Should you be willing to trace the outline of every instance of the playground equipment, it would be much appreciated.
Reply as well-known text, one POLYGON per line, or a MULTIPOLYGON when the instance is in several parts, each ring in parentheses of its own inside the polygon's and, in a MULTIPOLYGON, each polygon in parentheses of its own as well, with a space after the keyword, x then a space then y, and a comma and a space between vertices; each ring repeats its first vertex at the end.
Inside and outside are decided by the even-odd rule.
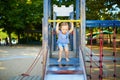
POLYGON ((48 20, 48 22, 79 22, 80 24, 80 20, 48 20))
MULTIPOLYGON (((93 46, 92 41, 92 36, 91 38, 90 49, 86 47, 84 47, 84 51, 85 57, 84 61, 89 64, 85 65, 87 70, 87 79, 90 80, 98 79, 99 80, 103 80, 104 76, 106 79, 113 80, 119 80, 119 78, 116 78, 120 75, 118 73, 117 75, 117 70, 116 65, 120 60, 116 55, 117 55, 116 46, 117 48, 116 39, 117 39, 116 32, 116 28, 119 28, 120 26, 120 21, 118 21, 112 20, 114 21, 108 20, 103 20, 105 21, 97 20, 87 20, 86 23, 86 27, 88 27, 91 35, 93 34, 92 29, 98 27, 96 28, 101 29, 98 31, 102 31, 102 28, 109 28, 109 27, 114 29, 113 34, 112 41, 113 49, 113 53, 109 55, 103 52, 104 50, 103 48, 104 44, 103 35, 105 34, 99 34, 99 38, 98 39, 100 47, 99 52, 101 53, 97 54, 94 54, 92 46, 93 46), (112 63, 111 66, 113 67, 111 73, 108 73, 107 70, 106 65, 103 63, 106 62, 112 63), (98 69, 97 75, 92 72, 94 69, 98 69), (106 55, 107 56, 112 56, 112 58, 110 57, 110 59, 106 59, 106 55), (111 75, 108 75, 109 74, 111 75)), ((76 78, 80 77, 82 77, 83 76, 79 75, 83 73, 81 69, 78 65, 80 65, 84 63, 79 64, 80 60, 77 58, 71 58, 73 62, 67 62, 69 63, 64 62, 65 60, 59 64, 56 62, 58 60, 55 58, 51 58, 48 64, 48 60, 47 62, 47 66, 49 64, 51 64, 48 72, 52 74, 58 74, 56 75, 52 76, 50 75, 52 79, 56 76, 61 79, 58 75, 61 75, 61 77, 65 77, 65 76, 61 74, 65 73, 63 74, 69 74, 69 79, 70 78, 73 79, 70 76, 75 77, 75 78, 74 80, 78 80, 76 78), (76 68, 72 66, 75 65, 76 65, 76 68), (78 69, 79 69, 79 71, 75 71, 78 69), (59 68, 56 67, 59 65, 59 68), (77 75, 73 75, 74 74, 79 74, 77 75), (72 75, 70 75, 71 73, 72 75)), ((50 55, 48 55, 49 51, 47 50, 50 50, 45 47, 47 46, 43 46, 40 51, 35 60, 26 72, 20 76, 19 76, 15 78, 10 80, 41 80, 41 77, 37 76, 31 76, 29 75, 32 70, 33 70, 35 66, 39 61, 42 55, 46 55, 47 54, 48 58, 44 57, 44 61, 45 61, 46 61, 45 59, 49 58, 50 55)), ((46 66, 46 62, 44 62, 43 69, 44 68, 43 72, 44 71, 46 71, 45 65, 46 66)), ((83 57, 80 55, 81 61, 83 57)), ((44 72, 45 75, 46 72, 44 72)), ((84 80, 83 77, 82 80, 84 80)), ((53 53, 55 53, 54 51, 53 53)))
MULTIPOLYGON (((58 7, 54 5, 53 8, 53 20, 49 12, 51 12, 51 11, 46 9, 51 6, 49 0, 44 0, 44 11, 43 28, 43 34, 44 40, 43 45, 46 45, 50 52, 45 56, 45 60, 43 61, 47 61, 45 63, 46 66, 44 72, 43 79, 46 80, 56 80, 56 76, 57 78, 57 80, 87 80, 84 62, 82 52, 82 48, 78 45, 82 44, 83 45, 82 43, 77 43, 80 42, 79 39, 78 35, 80 32, 79 33, 79 28, 82 28, 80 27, 76 29, 75 27, 74 33, 70 35, 71 39, 70 40, 70 48, 71 52, 70 53, 75 55, 71 56, 71 57, 69 62, 67 62, 63 59, 60 64, 57 61, 57 57, 55 57, 55 53, 56 55, 58 51, 57 50, 56 40, 55 27, 56 22, 76 22, 80 23, 82 27, 85 27, 85 24, 80 22, 80 15, 78 16, 77 14, 80 12, 79 0, 76 0, 77 4, 78 4, 76 8, 77 8, 76 14, 74 12, 74 7, 72 6, 66 7, 64 6, 58 7), (56 20, 58 16, 63 17, 68 17, 68 20, 56 20), (51 21, 53 24, 53 29, 51 26, 51 21), (74 15, 76 15, 76 18, 74 21, 74 15), (52 34, 53 33, 55 34, 52 34)), ((85 2, 81 0, 83 3, 82 3, 81 4, 83 10, 80 11, 86 11, 85 10, 85 8, 83 8, 86 5, 82 4, 85 3, 85 2)), ((82 36, 85 36, 85 34, 82 34, 82 36)), ((82 40, 82 42, 84 41, 86 40, 82 40)), ((84 29, 83 31, 85 31, 84 29)))
POLYGON ((91 38, 90 41, 90 49, 86 49, 86 53, 88 53, 89 59, 89 69, 90 67, 89 71, 88 75, 89 73, 89 79, 91 79, 91 80, 97 76, 99 80, 102 80, 106 75, 107 77, 107 79, 112 80, 117 80, 117 76, 118 76, 116 69, 117 69, 116 66, 116 65, 119 60, 118 58, 117 60, 116 54, 117 56, 116 47, 117 46, 116 43, 117 43, 116 40, 117 39, 116 32, 117 27, 120 27, 120 21, 114 20, 102 20, 104 21, 98 20, 87 20, 87 24, 86 27, 89 27, 90 31, 91 38), (104 28, 109 28, 107 29, 111 28, 113 29, 112 40, 109 42, 111 42, 110 45, 113 46, 113 51, 112 53, 108 55, 104 53, 104 49, 103 48, 105 44, 104 41, 105 39, 109 40, 107 39, 112 39, 110 38, 104 38, 103 29, 104 28), (95 26, 95 28, 97 27, 99 31, 98 32, 100 33, 98 39, 97 39, 99 42, 100 49, 99 50, 99 54, 97 55, 92 52, 92 47, 93 45, 92 40, 93 42, 92 38, 93 30, 92 30, 95 26), (108 70, 104 64, 106 62, 113 62, 113 66, 112 64, 110 65, 114 68, 112 70, 114 71, 110 73, 112 74, 106 73, 108 72, 104 70, 108 70), (98 70, 99 75, 92 74, 92 70, 95 68, 98 67, 99 71, 98 70), (110 59, 104 59, 108 57, 108 56, 112 56, 112 58, 110 59), (97 66, 96 67, 94 66, 93 65, 94 62, 97 66), (99 57, 96 57, 97 56, 99 57))
MULTIPOLYGON (((68 13, 64 15, 64 14, 59 13, 59 15, 57 15, 58 13, 54 11, 52 13, 51 1, 53 0, 44 0, 44 8, 43 27, 43 44, 42 48, 40 52, 33 63, 30 67, 26 73, 22 74, 23 77, 19 80, 24 80, 24 77, 29 76, 28 74, 29 74, 39 60, 40 56, 43 55, 43 60, 42 64, 43 64, 42 80, 93 80, 95 79, 102 80, 104 76, 104 73, 108 73, 106 71, 106 67, 104 63, 105 59, 104 61, 103 44, 103 34, 101 33, 103 29, 101 28, 106 27, 111 27, 114 29, 113 36, 113 59, 111 59, 114 64, 114 71, 113 76, 114 80, 116 80, 117 75, 116 72, 116 61, 117 63, 116 54, 116 27, 120 27, 120 21, 115 21, 107 20, 103 21, 97 20, 87 20, 86 22, 85 15, 85 0, 76 0, 76 13, 74 13, 74 9, 72 9, 72 11, 68 11, 68 13), (57 55, 56 57, 58 50, 57 52, 56 39, 55 28, 56 22, 76 22, 81 24, 76 26, 80 26, 78 27, 75 26, 75 29, 73 33, 73 34, 70 35, 70 54, 72 55, 69 62, 67 62, 63 59, 60 64, 57 61, 57 55), (95 56, 97 55, 92 52, 92 46, 93 46, 92 42, 92 38, 91 37, 90 47, 91 45, 90 49, 86 47, 85 32, 86 27, 90 28, 90 33, 92 36, 92 28, 94 27, 98 27, 100 34, 98 39, 100 48, 99 56, 95 56), (67 20, 56 20, 58 16, 66 16, 70 18, 67 20), (99 68, 98 75, 92 73, 93 68, 99 68), (86 67, 85 62, 89 62, 89 66, 87 65, 86 67), (53 23, 53 28, 51 24, 51 23, 53 23), (52 16, 51 16, 53 13, 53 19, 52 16), (76 16, 74 19, 74 15, 76 16), (95 65, 97 66, 94 66, 95 65), (89 70, 86 70, 87 69, 89 70)), ((68 9, 68 8, 69 7, 63 7, 68 9)), ((71 10, 71 6, 70 8, 71 10)))

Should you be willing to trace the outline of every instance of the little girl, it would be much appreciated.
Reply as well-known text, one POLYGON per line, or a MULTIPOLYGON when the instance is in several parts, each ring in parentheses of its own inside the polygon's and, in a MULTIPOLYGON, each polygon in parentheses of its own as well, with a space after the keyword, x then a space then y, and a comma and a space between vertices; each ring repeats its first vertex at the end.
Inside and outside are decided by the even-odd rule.
POLYGON ((64 48, 65 53, 66 61, 69 61, 69 49, 68 45, 69 41, 69 34, 73 31, 74 27, 73 28, 73 23, 71 23, 71 27, 69 31, 69 27, 68 23, 64 22, 60 24, 59 21, 56 26, 56 33, 58 34, 58 38, 57 42, 59 50, 58 57, 59 57, 58 62, 61 62, 62 56, 62 52, 64 48), (59 23, 60 25, 60 31, 59 28, 59 23))

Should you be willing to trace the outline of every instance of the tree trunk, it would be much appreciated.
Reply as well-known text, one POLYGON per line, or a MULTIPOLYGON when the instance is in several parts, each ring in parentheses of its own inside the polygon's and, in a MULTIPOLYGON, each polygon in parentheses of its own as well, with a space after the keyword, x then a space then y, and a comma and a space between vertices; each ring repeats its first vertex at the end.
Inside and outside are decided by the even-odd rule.
POLYGON ((11 34, 11 32, 8 32, 8 42, 10 43, 8 43, 11 47, 12 43, 11 34))
POLYGON ((18 32, 18 45, 20 42, 20 32, 18 32))

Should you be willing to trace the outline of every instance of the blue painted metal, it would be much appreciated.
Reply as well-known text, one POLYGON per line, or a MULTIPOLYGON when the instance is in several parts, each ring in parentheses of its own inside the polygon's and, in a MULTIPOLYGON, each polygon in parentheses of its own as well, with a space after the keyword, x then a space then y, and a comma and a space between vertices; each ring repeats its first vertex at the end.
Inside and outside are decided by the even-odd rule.
POLYGON ((83 48, 83 46, 79 46, 79 53, 80 65, 83 71, 84 76, 84 80, 87 80, 87 74, 85 64, 85 53, 87 53, 83 51, 85 51, 83 48))
POLYGON ((49 10, 48 8, 49 12, 48 10, 50 20, 51 18, 51 0, 49 0, 48 4, 49 8, 48 6, 49 10))
POLYGON ((86 26, 86 9, 85 11, 86 7, 85 4, 86 6, 86 0, 81 0, 80 3, 81 1, 80 6, 80 8, 81 12, 80 10, 81 15, 80 13, 81 17, 80 20, 81 18, 81 22, 80 25, 81 23, 80 32, 80 46, 84 47, 86 43, 85 40, 86 26))
MULTIPOLYGON (((49 1, 48 0, 44 0, 44 3, 43 7, 44 7, 43 11, 44 15, 43 20, 43 25, 42 30, 43 28, 43 34, 42 32, 43 36, 43 45, 41 46, 44 46, 46 50, 46 47, 47 49, 49 44, 48 41, 49 41, 48 36, 49 32, 48 31, 48 19, 49 15, 48 10, 48 3, 49 1)), ((44 66, 43 69, 42 79, 44 79, 45 75, 45 68, 46 70, 45 64, 42 65, 44 66)), ((45 59, 46 55, 44 55, 43 58, 44 64, 46 59, 46 57, 45 59)), ((46 54, 45 52, 44 54, 46 54)), ((46 62, 46 64, 47 64, 47 63, 46 62)))
POLYGON ((80 19, 80 0, 76 0, 76 20, 80 19))
POLYGON ((43 29, 44 33, 43 32, 44 37, 43 35, 44 39, 43 37, 44 43, 46 45, 48 45, 48 0, 44 0, 44 6, 43 4, 44 10, 43 9, 44 13, 43 23, 44 21, 43 25, 43 29))
POLYGON ((81 17, 81 19, 80 17, 81 21, 80 25, 81 23, 80 32, 80 39, 79 52, 79 56, 81 63, 80 64, 83 70, 84 76, 84 80, 87 80, 87 77, 85 63, 85 53, 86 53, 84 49, 85 47, 85 35, 86 31, 85 33, 86 29, 86 10, 85 12, 86 6, 85 7, 86 3, 86 0, 80 0, 81 4, 80 2, 80 8, 78 8, 82 11, 80 11, 81 15, 80 13, 81 17))
MULTIPOLYGON (((78 52, 79 50, 79 43, 80 41, 79 36, 80 38, 79 33, 80 33, 79 28, 76 28, 76 32, 75 30, 76 34, 76 54, 80 53, 78 52)), ((80 18, 80 0, 76 0, 76 20, 79 20, 80 18)), ((78 26, 77 25, 77 27, 78 27, 78 26)))
POLYGON ((99 26, 104 27, 120 27, 120 21, 116 20, 87 20, 86 23, 86 27, 101 27, 99 26))
MULTIPOLYGON (((70 50, 73 50, 73 34, 70 34, 70 50)), ((72 19, 73 21, 74 17, 74 12, 73 12, 71 13, 70 14, 70 19, 72 19)))
MULTIPOLYGON (((85 70, 82 70, 85 68, 83 68, 84 66, 79 65, 84 62, 81 62, 80 58, 81 57, 72 58, 71 57, 69 62, 65 62, 67 61, 65 59, 61 59, 63 60, 59 63, 57 62, 57 58, 52 58, 48 56, 46 61, 44 62, 46 62, 46 66, 43 67, 47 67, 45 69, 45 75, 44 80, 57 80, 55 79, 60 80, 88 80, 84 77, 86 76, 85 74, 85 70), (50 72, 52 72, 56 71, 54 72, 59 72, 62 74, 54 74, 50 72), (67 73, 69 74, 66 74, 67 73)), ((48 17, 52 17, 50 15, 50 10, 48 10, 50 6, 49 0, 44 0, 44 18, 43 23, 44 21, 43 25, 44 33, 43 31, 44 36, 44 40, 45 44, 48 44, 50 36, 49 34, 48 36, 48 34, 50 30, 47 30, 51 27, 48 24, 48 17)), ((78 27, 76 30, 76 38, 75 36, 76 40, 76 44, 75 44, 77 49, 76 50, 77 53, 80 54, 82 53, 79 53, 79 36, 80 38, 79 34, 80 32, 78 27)), ((80 19, 80 0, 76 0, 76 19, 80 19)), ((54 40, 53 38, 54 44, 52 45, 55 45, 54 48, 56 48, 56 38, 56 34, 53 35, 54 40)), ((74 17, 72 13, 71 16, 72 19, 74 17)), ((54 15, 53 18, 56 19, 56 15, 54 15)), ((55 28, 55 22, 54 24, 54 28, 53 31, 55 28)), ((48 54, 50 54, 49 52, 48 50, 48 54)), ((63 0, 58 0, 61 1, 63 0)), ((82 57, 84 56, 80 56, 82 57)), ((84 58, 81 58, 82 59, 84 58)))
POLYGON ((49 74, 47 77, 47 79, 52 80, 84 80, 84 76, 79 74, 66 74, 68 75, 63 74, 59 75, 60 74, 49 74))
POLYGON ((55 79, 60 80, 85 80, 84 77, 83 71, 81 67, 80 68, 80 64, 79 60, 80 62, 79 58, 70 58, 70 61, 68 62, 64 59, 63 58, 61 62, 57 62, 57 58, 50 58, 48 67, 47 71, 48 69, 45 80, 57 80, 55 79))
MULTIPOLYGON (((48 39, 49 43, 48 41, 49 44, 50 50, 50 56, 52 56, 52 26, 50 22, 48 28, 49 36, 48 34, 49 41, 48 39)), ((48 15, 49 17, 47 18, 51 19, 51 0, 49 0, 48 3, 48 9, 49 7, 48 11, 48 15)))
POLYGON ((80 62, 79 63, 79 58, 70 58, 70 60, 71 61, 67 62, 64 57, 61 62, 57 62, 58 58, 50 58, 49 63, 51 65, 60 65, 60 64, 68 66, 66 65, 69 65, 78 66, 80 62))
MULTIPOLYGON (((53 22, 53 42, 52 40, 53 44, 53 51, 55 51, 57 46, 56 39, 56 33, 55 35, 56 31, 55 28, 56 30, 56 22, 53 22)), ((54 11, 53 13, 53 20, 56 20, 56 15, 57 15, 54 11)))

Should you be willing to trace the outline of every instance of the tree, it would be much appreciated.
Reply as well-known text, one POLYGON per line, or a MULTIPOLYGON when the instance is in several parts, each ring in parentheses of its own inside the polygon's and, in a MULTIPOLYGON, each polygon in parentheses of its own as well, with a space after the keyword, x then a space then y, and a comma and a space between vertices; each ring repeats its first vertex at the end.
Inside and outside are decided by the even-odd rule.
MULTIPOLYGON (((24 32, 24 31, 29 30, 34 30, 38 29, 42 30, 43 29, 35 26, 40 26, 42 24, 43 10, 43 0, 0 0, 0 28, 3 28, 3 31, 7 32, 8 36, 9 35, 10 40, 11 38, 11 33, 14 32, 18 35, 18 40, 20 36, 20 35, 25 33, 24 32)), ((113 11, 116 11, 119 7, 120 9, 120 1, 118 0, 86 0, 86 16, 87 20, 107 20, 120 19, 120 11, 116 13, 113 13, 113 11)), ((75 6, 75 0, 62 0, 56 1, 58 0, 52 0, 52 6, 53 4, 62 5, 67 5, 74 4, 75 6), (60 2, 61 1, 63 2, 60 2)))
MULTIPOLYGON (((112 20, 116 18, 113 16, 117 15, 112 12, 117 10, 116 9, 120 7, 120 1, 118 0, 87 0, 86 3, 86 15, 88 20, 91 20, 89 19, 94 20, 112 20)), ((120 12, 119 10, 118 14, 120 12)))
POLYGON ((14 32, 18 34, 19 37, 20 33, 23 33, 24 30, 26 30, 34 28, 34 26, 39 24, 39 25, 43 22, 41 21, 43 14, 43 1, 37 0, 32 0, 32 3, 30 4, 27 3, 26 0, 0 0, 0 28, 4 28, 3 32, 4 31, 7 32, 9 36, 10 40, 11 43, 11 33, 14 32), (32 27, 29 26, 33 25, 32 26, 32 27))

